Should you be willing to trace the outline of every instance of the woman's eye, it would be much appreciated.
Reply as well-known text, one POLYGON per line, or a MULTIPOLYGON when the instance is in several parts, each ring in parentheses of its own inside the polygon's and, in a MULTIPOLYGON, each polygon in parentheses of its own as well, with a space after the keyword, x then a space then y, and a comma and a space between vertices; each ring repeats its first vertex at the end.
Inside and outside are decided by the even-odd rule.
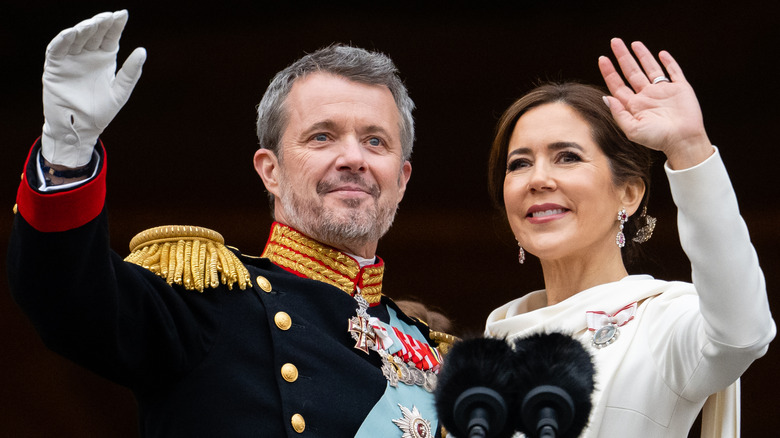
POLYGON ((526 159, 517 159, 510 161, 507 166, 507 171, 510 172, 523 168, 529 167, 530 166, 530 162, 526 159))
POLYGON ((569 151, 563 151, 559 156, 559 161, 563 163, 567 163, 578 162, 582 160, 580 156, 577 154, 573 152, 569 151))

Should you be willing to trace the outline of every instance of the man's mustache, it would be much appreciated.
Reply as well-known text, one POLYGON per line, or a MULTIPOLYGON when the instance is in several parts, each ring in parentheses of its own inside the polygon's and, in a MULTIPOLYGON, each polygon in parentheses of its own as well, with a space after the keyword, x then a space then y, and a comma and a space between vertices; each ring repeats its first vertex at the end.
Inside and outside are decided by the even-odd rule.
POLYGON ((345 173, 341 175, 335 180, 320 181, 317 185, 317 194, 323 194, 328 193, 338 189, 346 185, 354 186, 376 198, 378 198, 381 191, 378 185, 370 183, 363 179, 360 175, 356 174, 345 173))

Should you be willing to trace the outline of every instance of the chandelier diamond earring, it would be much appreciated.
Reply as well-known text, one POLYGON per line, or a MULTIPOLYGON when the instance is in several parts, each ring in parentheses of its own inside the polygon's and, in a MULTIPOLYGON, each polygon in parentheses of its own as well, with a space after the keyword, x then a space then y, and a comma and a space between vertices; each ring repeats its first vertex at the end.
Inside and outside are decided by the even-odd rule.
POLYGON ((518 260, 520 264, 523 264, 525 260, 525 253, 524 249, 518 241, 519 250, 518 255, 518 260))
POLYGON ((625 246, 626 240, 624 233, 623 234, 624 225, 628 218, 625 208, 620 208, 622 209, 618 212, 617 219, 620 221, 619 230, 616 236, 616 243, 619 248, 623 248, 625 246))
POLYGON ((640 219, 644 219, 645 223, 637 232, 637 234, 632 240, 638 243, 644 243, 648 241, 652 236, 657 222, 656 218, 647 214, 647 207, 644 207, 640 219))

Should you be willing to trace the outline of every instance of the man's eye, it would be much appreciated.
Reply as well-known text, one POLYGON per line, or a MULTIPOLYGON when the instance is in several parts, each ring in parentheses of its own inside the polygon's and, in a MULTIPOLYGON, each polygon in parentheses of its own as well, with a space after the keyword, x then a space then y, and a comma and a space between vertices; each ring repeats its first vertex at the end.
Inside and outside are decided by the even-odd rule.
POLYGON ((316 136, 315 134, 314 140, 320 142, 324 142, 328 140, 328 139, 327 135, 323 134, 317 134, 316 136))
POLYGON ((368 142, 371 146, 381 146, 382 144, 382 140, 376 137, 373 137, 369 139, 368 142))

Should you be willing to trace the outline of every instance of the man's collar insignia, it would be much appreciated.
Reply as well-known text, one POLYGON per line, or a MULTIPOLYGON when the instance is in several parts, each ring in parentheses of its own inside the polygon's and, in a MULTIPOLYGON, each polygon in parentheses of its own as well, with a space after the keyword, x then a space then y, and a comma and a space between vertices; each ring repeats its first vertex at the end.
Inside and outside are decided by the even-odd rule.
POLYGON ((384 270, 384 262, 378 258, 378 263, 361 268, 355 259, 340 251, 324 245, 281 223, 274 222, 262 257, 268 258, 273 263, 299 276, 326 283, 336 287, 351 295, 359 290, 368 303, 372 305, 379 303, 381 296, 382 281, 384 270))

